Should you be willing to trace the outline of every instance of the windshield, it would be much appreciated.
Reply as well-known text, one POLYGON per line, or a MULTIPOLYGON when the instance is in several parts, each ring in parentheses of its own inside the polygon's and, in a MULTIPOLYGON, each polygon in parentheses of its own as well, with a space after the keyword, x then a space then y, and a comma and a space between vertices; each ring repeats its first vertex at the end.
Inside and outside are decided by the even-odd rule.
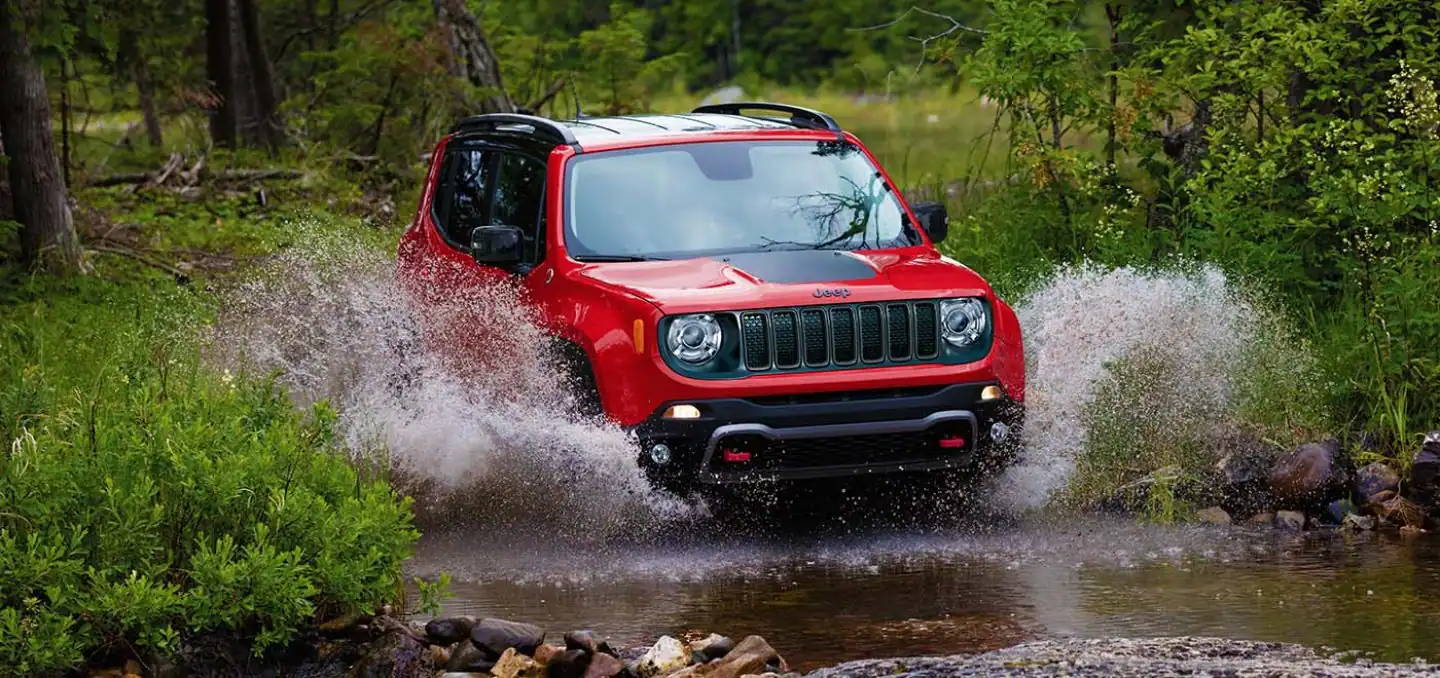
POLYGON ((920 239, 878 171, 859 148, 847 142, 709 142, 578 155, 570 162, 565 242, 574 258, 682 258, 730 253, 802 249, 878 249, 920 244, 920 239))

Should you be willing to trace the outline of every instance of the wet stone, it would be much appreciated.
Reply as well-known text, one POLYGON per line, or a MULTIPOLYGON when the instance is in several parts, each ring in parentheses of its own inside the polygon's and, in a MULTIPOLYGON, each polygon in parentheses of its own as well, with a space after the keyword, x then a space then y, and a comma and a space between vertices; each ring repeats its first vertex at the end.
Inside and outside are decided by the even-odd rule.
POLYGON ((1291 531, 1303 531, 1306 521, 1305 515, 1298 511, 1290 511, 1278 511, 1275 515, 1275 526, 1281 529, 1291 531))
POLYGON ((718 634, 712 634, 705 638, 691 643, 691 649, 701 654, 704 659, 695 663, 701 663, 723 657, 733 649, 735 645, 734 641, 718 634))
POLYGON ((1410 470, 1411 481, 1409 487, 1409 493, 1415 502, 1428 509, 1440 509, 1440 430, 1428 433, 1421 448, 1412 462, 1410 470))
POLYGON ((1357 512, 1355 505, 1348 499, 1338 499, 1327 504, 1322 515, 1323 520, 1333 525, 1340 525, 1344 520, 1345 516, 1357 512))
POLYGON ((425 678, 430 675, 429 654, 425 646, 409 634, 395 629, 383 635, 368 648, 365 654, 352 668, 350 675, 354 678, 425 678))
POLYGON ((433 643, 443 645, 451 645, 470 638, 475 622, 474 617, 460 616, 447 618, 433 619, 426 623, 424 628, 425 634, 433 643))
POLYGON ((689 650, 678 640, 669 636, 662 636, 641 658, 637 665, 637 671, 640 678, 654 678, 671 674, 688 666, 691 658, 689 650))
POLYGON ((615 655, 614 651, 606 640, 598 637, 592 629, 568 632, 563 638, 567 649, 579 649, 591 654, 601 653, 615 655))
POLYGON ((532 656, 538 662, 542 664, 548 664, 552 658, 565 651, 565 648, 548 644, 541 644, 536 649, 532 656))
POLYGON ((532 655, 544 639, 546 632, 540 627, 532 624, 487 618, 475 624, 471 632, 471 640, 475 647, 492 659, 498 659, 506 649, 514 648, 521 654, 532 655))
POLYGON ((1198 522, 1217 525, 1231 525, 1231 516, 1221 507, 1216 506, 1207 508, 1197 512, 1195 518, 1198 522))
POLYGON ((607 653, 597 653, 592 656, 591 660, 584 673, 582 678, 613 678, 621 674, 625 667, 624 663, 617 658, 607 653))
POLYGON ((506 650, 489 672, 496 678, 544 678, 548 669, 530 657, 516 652, 515 647, 506 650))
POLYGON ((1276 516, 1274 512, 1261 512, 1252 516, 1247 521, 1248 524, 1253 525, 1265 525, 1267 526, 1275 524, 1276 516))
POLYGON ((1375 528, 1376 519, 1371 516, 1364 516, 1352 513, 1353 514, 1346 515, 1342 524, 1342 528, 1355 531, 1369 531, 1375 528))
POLYGON ((552 657, 546 666, 546 678, 583 678, 593 658, 606 655, 591 655, 583 650, 575 649, 560 651, 552 657))
POLYGON ((1293 509, 1317 506, 1336 494, 1348 489, 1348 476, 1343 467, 1340 457, 1341 449, 1338 442, 1332 439, 1321 443, 1305 444, 1276 460, 1270 472, 1270 488, 1279 506, 1293 509))
POLYGON ((1400 480, 1399 475, 1387 465, 1381 462, 1373 462, 1363 467, 1356 472, 1354 484, 1355 498, 1362 504, 1366 503, 1373 497, 1385 491, 1398 491, 1400 480))
POLYGON ((448 670, 454 672, 487 672, 494 666, 496 657, 492 658, 476 647, 471 640, 465 640, 452 649, 450 660, 447 666, 448 670))

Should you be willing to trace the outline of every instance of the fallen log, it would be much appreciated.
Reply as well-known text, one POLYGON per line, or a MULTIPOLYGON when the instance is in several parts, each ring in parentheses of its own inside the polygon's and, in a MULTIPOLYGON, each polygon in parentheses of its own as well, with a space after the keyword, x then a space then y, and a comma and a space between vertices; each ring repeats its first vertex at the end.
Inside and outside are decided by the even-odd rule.
MULTIPOLYGON (((304 172, 296 169, 242 169, 238 170, 211 171, 205 173, 204 178, 221 181, 256 181, 270 179, 297 179, 304 176, 304 172)), ((102 187, 133 184, 142 184, 156 182, 163 174, 159 172, 142 172, 111 175, 94 179, 88 183, 93 187, 102 187)))

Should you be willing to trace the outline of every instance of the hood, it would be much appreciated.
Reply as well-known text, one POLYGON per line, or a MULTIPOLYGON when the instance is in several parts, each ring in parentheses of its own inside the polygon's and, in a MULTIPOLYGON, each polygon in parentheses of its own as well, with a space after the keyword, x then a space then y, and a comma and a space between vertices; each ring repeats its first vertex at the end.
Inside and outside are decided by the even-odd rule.
POLYGON ((577 275, 610 287, 620 288, 652 303, 666 314, 838 303, 858 303, 955 296, 979 296, 991 294, 987 283, 970 269, 925 247, 862 253, 828 250, 809 250, 748 253, 672 261, 597 263, 583 265, 577 275))

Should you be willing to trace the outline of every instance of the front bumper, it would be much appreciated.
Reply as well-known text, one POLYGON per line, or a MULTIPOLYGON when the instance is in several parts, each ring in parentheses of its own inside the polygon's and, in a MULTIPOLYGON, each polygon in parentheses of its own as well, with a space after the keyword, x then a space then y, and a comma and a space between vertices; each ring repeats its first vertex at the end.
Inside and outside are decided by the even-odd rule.
POLYGON ((684 420, 662 418, 667 402, 635 429, 641 442, 640 463, 652 480, 673 491, 702 486, 762 481, 837 478, 877 474, 962 469, 1005 452, 991 434, 993 424, 1002 422, 1010 432, 1005 442, 1013 440, 1022 422, 1023 408, 1005 399, 981 401, 981 391, 995 381, 963 384, 799 395, 682 401, 700 408, 701 418, 684 420), (670 451, 670 462, 658 465, 648 452, 653 446, 664 444, 670 451))

